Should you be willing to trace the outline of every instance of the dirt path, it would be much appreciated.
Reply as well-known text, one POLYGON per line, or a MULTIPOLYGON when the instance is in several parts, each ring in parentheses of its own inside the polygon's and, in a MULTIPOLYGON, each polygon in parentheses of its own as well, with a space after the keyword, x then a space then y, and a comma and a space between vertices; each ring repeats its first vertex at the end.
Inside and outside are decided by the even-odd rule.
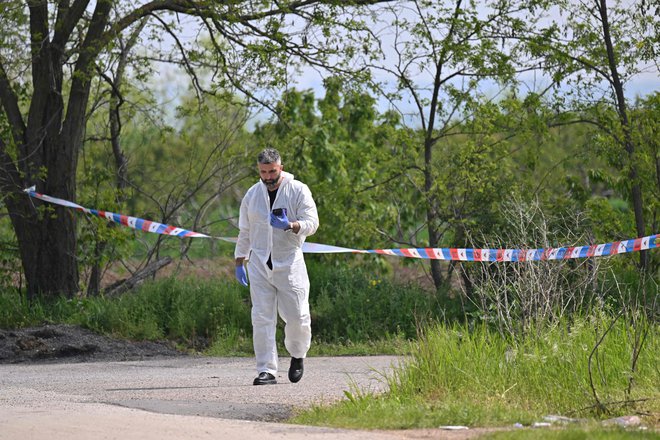
POLYGON ((423 430, 392 432, 355 431, 290 425, 278 422, 290 416, 297 409, 331 402, 344 398, 344 391, 350 389, 352 383, 364 390, 382 391, 385 385, 381 378, 400 361, 397 357, 376 356, 368 357, 310 358, 306 360, 305 376, 299 384, 290 384, 286 377, 287 359, 283 359, 277 385, 256 387, 251 384, 254 374, 253 360, 249 358, 176 357, 142 361, 32 364, 0 364, 0 439, 123 439, 147 439, 170 440, 278 438, 311 440, 320 439, 403 439, 422 438, 457 439, 475 438, 480 430, 450 432, 439 430, 423 430))

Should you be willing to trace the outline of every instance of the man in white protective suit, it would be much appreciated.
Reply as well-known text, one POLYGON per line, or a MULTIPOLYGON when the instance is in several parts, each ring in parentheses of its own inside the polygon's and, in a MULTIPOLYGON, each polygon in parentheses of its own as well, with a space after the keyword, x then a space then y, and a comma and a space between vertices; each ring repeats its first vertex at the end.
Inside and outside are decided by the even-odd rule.
POLYGON ((239 221, 239 233, 235 250, 236 278, 243 286, 248 286, 248 273, 252 307, 253 342, 258 376, 254 380, 253 385, 277 384, 276 376, 278 369, 278 357, 276 343, 276 328, 278 312, 285 323, 285 346, 291 357, 288 378, 293 384, 301 380, 304 371, 303 362, 311 343, 311 322, 309 306, 309 280, 302 250, 302 246, 307 236, 314 234, 319 226, 317 208, 308 186, 294 179, 293 175, 284 171, 280 155, 276 149, 267 148, 258 155, 257 164, 261 179, 248 190, 241 202, 239 221))

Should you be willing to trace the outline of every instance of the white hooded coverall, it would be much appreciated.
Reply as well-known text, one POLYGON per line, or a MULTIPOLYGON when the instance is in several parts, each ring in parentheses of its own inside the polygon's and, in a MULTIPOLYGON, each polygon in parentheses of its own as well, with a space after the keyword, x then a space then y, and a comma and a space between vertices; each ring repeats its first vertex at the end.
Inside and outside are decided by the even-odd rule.
POLYGON ((303 256, 302 247, 306 237, 315 233, 319 225, 317 209, 308 186, 294 179, 292 174, 282 171, 282 181, 271 209, 286 208, 288 221, 300 223, 299 233, 273 228, 270 224, 270 203, 266 185, 261 180, 248 190, 241 203, 239 221, 239 233, 235 251, 235 258, 244 258, 248 260, 247 268, 252 306, 253 341, 258 373, 267 372, 276 375, 278 367, 278 357, 276 345, 276 328, 278 311, 285 324, 285 346, 291 357, 304 358, 311 345, 311 322, 309 306, 309 280, 303 256), (271 255, 272 271, 266 264, 271 255))

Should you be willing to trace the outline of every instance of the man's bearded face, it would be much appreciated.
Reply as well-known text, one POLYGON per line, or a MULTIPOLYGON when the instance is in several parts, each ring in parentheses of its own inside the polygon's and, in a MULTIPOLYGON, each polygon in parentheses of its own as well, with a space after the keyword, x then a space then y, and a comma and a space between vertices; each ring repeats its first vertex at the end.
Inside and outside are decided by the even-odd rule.
POLYGON ((281 174, 283 168, 281 164, 275 163, 271 163, 269 164, 258 164, 259 171, 261 180, 266 185, 268 190, 273 190, 277 188, 280 184, 281 174))

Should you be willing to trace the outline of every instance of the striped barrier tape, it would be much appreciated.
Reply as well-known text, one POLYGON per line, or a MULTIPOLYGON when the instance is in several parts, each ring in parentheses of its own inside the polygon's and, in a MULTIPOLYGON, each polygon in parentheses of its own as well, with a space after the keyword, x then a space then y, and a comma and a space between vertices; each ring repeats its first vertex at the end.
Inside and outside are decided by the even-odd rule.
POLYGON ((99 210, 89 209, 75 203, 62 199, 35 192, 33 187, 23 190, 31 197, 50 203, 70 208, 120 224, 135 229, 158 234, 175 236, 187 238, 214 238, 208 235, 156 222, 150 221, 135 217, 99 210))
MULTIPOLYGON (((303 243, 303 253, 350 253, 377 254, 412 258, 454 261, 503 262, 559 260, 607 256, 653 249, 660 247, 660 234, 654 234, 648 236, 602 244, 568 247, 532 249, 487 249, 465 248, 411 248, 362 250, 307 242, 303 243)), ((23 190, 31 197, 50 203, 70 208, 117 223, 130 228, 158 234, 175 236, 185 238, 211 238, 236 243, 236 237, 215 237, 173 226, 126 215, 86 208, 69 201, 37 193, 33 187, 23 190)))

